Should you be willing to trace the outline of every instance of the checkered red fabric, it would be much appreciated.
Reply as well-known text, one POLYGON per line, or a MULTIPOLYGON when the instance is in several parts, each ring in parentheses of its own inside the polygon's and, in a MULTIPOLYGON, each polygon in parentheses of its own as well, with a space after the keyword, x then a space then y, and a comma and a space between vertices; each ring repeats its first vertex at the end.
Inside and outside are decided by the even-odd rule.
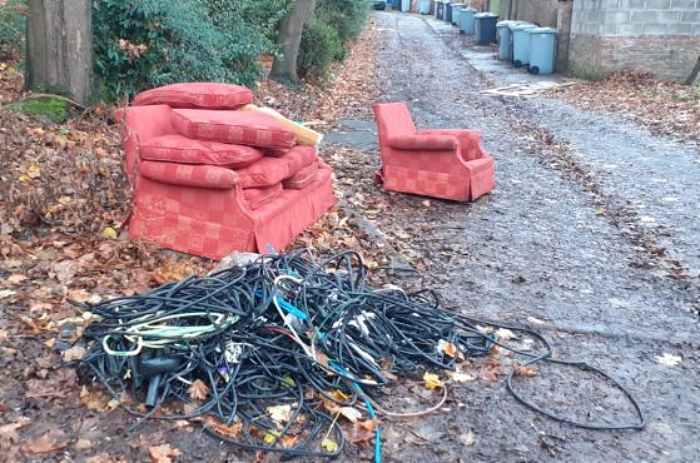
POLYGON ((236 172, 240 178, 240 184, 242 188, 254 188, 270 186, 276 184, 289 177, 288 163, 282 159, 277 158, 263 157, 262 159, 242 169, 238 169, 236 172))
POLYGON ((189 138, 252 146, 263 148, 288 148, 294 145, 295 139, 295 134, 271 116, 249 111, 227 111, 184 109, 173 109, 171 120, 173 126, 180 134, 189 138))
POLYGON ((282 155, 277 158, 287 162, 289 172, 288 176, 292 177, 303 168, 312 164, 318 159, 317 150, 316 146, 307 146, 297 145, 287 151, 282 155))
POLYGON ((247 206, 251 209, 254 210, 258 209, 280 195, 283 191, 283 187, 281 183, 276 184, 268 187, 257 188, 243 189, 243 196, 246 201, 247 206))
POLYGON ((308 185, 314 180, 318 169, 319 169, 317 161, 307 166, 302 168, 292 176, 284 181, 283 184, 284 188, 289 189, 293 189, 297 190, 305 188, 308 185))
POLYGON ((454 151, 458 146, 458 141, 454 136, 434 135, 396 135, 389 137, 387 142, 391 148, 402 150, 423 150, 446 151, 454 151))
POLYGON ((377 177, 386 189, 446 199, 462 201, 474 200, 494 188, 493 159, 484 152, 480 145, 480 133, 474 130, 460 129, 430 130, 416 130, 405 103, 374 104, 373 108, 378 128, 380 149, 383 165, 377 177))
POLYGON ((140 146, 141 158, 147 160, 172 162, 186 164, 201 164, 223 166, 234 168, 241 168, 251 164, 260 159, 264 155, 261 151, 249 146, 229 144, 191 139, 178 134, 171 134, 152 138, 142 142, 140 146))
POLYGON ((166 104, 174 108, 226 109, 237 109, 243 106, 254 102, 254 96, 251 90, 245 87, 232 84, 200 82, 180 83, 168 85, 140 93, 135 97, 133 102, 134 106, 166 104))
POLYGON ((224 166, 187 163, 192 161, 217 162, 222 161, 221 153, 213 150, 201 157, 179 153, 178 163, 144 159, 141 153, 143 144, 157 137, 178 134, 171 122, 171 109, 168 105, 136 106, 114 112, 119 122, 126 156, 126 169, 134 187, 133 211, 128 225, 130 238, 151 242, 165 248, 219 260, 234 251, 268 252, 270 247, 281 251, 303 230, 325 213, 337 201, 332 192, 331 169, 318 159, 318 168, 309 183, 296 190, 283 188, 279 182, 289 177, 289 160, 263 157, 250 166, 235 171, 224 166), (243 189, 243 185, 255 186, 260 184, 255 190, 243 189))
POLYGON ((205 188, 214 189, 228 189, 232 188, 239 183, 239 176, 235 171, 217 166, 197 165, 190 165, 148 161, 143 161, 140 165, 139 172, 141 176, 160 182, 187 187, 205 188))

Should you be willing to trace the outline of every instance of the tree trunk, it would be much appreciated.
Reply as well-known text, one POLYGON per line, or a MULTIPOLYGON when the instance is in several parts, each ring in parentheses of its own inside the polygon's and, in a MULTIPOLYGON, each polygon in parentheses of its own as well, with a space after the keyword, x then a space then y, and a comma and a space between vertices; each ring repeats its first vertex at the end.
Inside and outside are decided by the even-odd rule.
POLYGON ((28 0, 29 10, 27 24, 27 67, 25 80, 27 89, 43 92, 49 92, 68 96, 82 104, 90 104, 95 96, 95 88, 93 78, 93 60, 91 12, 92 0, 28 0))
POLYGON ((287 81, 298 82, 297 67, 297 58, 304 24, 308 20, 312 13, 315 0, 292 0, 292 5, 283 20, 278 35, 277 43, 280 48, 281 54, 279 58, 275 57, 271 71, 270 77, 279 81, 287 81))
POLYGON ((700 74, 700 57, 699 57, 694 67, 689 76, 684 83, 684 84, 688 85, 692 85, 698 78, 700 74))

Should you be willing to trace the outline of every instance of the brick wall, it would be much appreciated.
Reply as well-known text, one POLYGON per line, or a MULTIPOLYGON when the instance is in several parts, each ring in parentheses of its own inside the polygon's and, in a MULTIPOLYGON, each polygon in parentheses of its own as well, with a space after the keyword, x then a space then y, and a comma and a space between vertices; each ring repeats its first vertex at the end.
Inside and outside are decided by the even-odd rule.
POLYGON ((662 78, 676 80, 684 80, 689 76, 700 54, 700 0, 576 0, 573 5, 569 64, 574 73, 595 75, 622 69, 639 69, 651 72, 662 78))
POLYGON ((572 0, 501 0, 500 9, 501 19, 509 19, 527 21, 543 27, 549 27, 556 28, 559 32, 558 38, 556 72, 563 72, 567 71, 570 42, 570 35, 572 20, 572 0))

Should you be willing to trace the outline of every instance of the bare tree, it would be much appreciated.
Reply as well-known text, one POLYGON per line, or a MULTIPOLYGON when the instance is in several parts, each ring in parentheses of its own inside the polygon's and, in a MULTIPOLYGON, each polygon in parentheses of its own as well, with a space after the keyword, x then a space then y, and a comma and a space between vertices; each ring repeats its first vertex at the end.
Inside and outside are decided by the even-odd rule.
POLYGON ((29 8, 27 26, 27 67, 25 80, 27 89, 44 92, 50 92, 68 96, 80 103, 89 103, 95 95, 93 72, 93 64, 91 0, 28 0, 29 8))
POLYGON ((271 71, 270 77, 279 81, 287 81, 298 82, 297 67, 297 58, 304 25, 311 15, 314 6, 315 0, 289 0, 292 2, 291 7, 288 11, 283 20, 278 34, 277 43, 280 48, 281 56, 275 57, 271 71))

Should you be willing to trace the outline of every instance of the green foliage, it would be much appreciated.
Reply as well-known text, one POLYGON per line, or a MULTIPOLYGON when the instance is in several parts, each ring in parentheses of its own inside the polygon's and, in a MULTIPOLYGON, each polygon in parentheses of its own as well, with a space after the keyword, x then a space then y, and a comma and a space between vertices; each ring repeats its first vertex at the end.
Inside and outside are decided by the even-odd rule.
POLYGON ((370 6, 371 2, 364 0, 317 0, 315 11, 316 18, 325 23, 337 31, 337 35, 342 43, 354 40, 358 37, 364 28, 367 19, 371 11, 370 6))
POLYGON ((47 97, 34 100, 28 100, 23 102, 7 104, 2 108, 9 111, 19 111, 32 116, 40 118, 46 118, 55 123, 62 123, 66 120, 68 112, 68 105, 66 101, 58 98, 47 97))
POLYGON ((343 47, 337 32, 332 26, 316 19, 310 22, 304 27, 299 52, 297 59, 297 69, 299 76, 303 78, 322 79, 325 75, 332 61, 343 55, 344 52, 343 47))
POLYGON ((263 73, 258 57, 273 50, 273 44, 267 36, 280 13, 271 7, 281 0, 179 0, 174 2, 169 0, 94 0, 93 15, 96 73, 101 85, 103 98, 108 101, 118 100, 126 94, 131 96, 143 90, 175 82, 198 81, 229 82, 252 86, 263 73), (245 14, 251 14, 259 22, 254 26, 244 20, 245 14), (264 4, 268 9, 266 14, 264 4))
POLYGON ((8 0, 5 2, 0 2, 0 59, 15 59, 22 55, 23 43, 24 43, 25 19, 26 4, 24 0, 8 0))
POLYGON ((297 69, 300 77, 323 79, 332 60, 343 60, 346 54, 345 45, 359 36, 363 29, 370 12, 370 2, 366 0, 317 0, 313 18, 304 28, 297 63, 297 69))

